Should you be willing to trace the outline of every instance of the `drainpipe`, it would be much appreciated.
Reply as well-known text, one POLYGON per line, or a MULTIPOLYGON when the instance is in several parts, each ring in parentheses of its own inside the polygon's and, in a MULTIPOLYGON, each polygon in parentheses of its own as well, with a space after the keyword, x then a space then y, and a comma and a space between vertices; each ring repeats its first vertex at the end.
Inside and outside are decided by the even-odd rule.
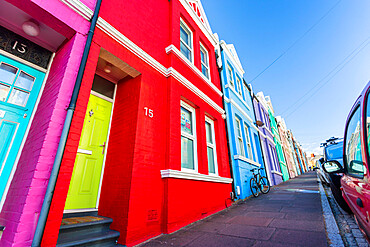
MULTIPOLYGON (((226 118, 225 118, 224 122, 225 124, 227 145, 228 151, 229 161, 230 171, 230 175, 233 180, 232 193, 235 195, 231 199, 235 201, 237 195, 236 195, 234 175, 233 174, 233 168, 231 156, 229 139, 228 126, 226 118)), ((221 83, 222 77, 222 66, 217 68, 219 73, 221 90, 223 96, 224 98, 224 91, 222 81, 221 83)), ((218 44, 219 48, 216 53, 216 62, 218 59, 222 59, 221 56, 221 54, 222 48, 220 44, 218 44)), ((225 116, 226 114, 226 107, 224 99, 222 99, 223 108, 225 109, 225 116)))
POLYGON ((94 12, 92 17, 90 21, 91 22, 84 50, 72 95, 70 103, 67 109, 67 112, 59 143, 53 166, 50 176, 42 207, 36 228, 34 236, 32 243, 32 247, 40 247, 47 219, 57 180, 59 171, 63 156, 73 116, 75 109, 78 96, 82 81, 83 76, 87 61, 97 21, 102 0, 97 0, 94 12))

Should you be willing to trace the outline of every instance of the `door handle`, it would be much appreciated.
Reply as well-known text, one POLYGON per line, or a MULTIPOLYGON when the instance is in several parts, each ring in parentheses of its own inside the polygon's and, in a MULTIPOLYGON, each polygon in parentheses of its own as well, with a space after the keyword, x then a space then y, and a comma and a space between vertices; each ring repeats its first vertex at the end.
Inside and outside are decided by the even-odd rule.
POLYGON ((359 207, 363 208, 364 207, 363 202, 360 198, 358 198, 356 199, 356 203, 359 207))
POLYGON ((103 145, 98 145, 101 147, 103 147, 102 154, 104 154, 106 143, 105 141, 103 145))

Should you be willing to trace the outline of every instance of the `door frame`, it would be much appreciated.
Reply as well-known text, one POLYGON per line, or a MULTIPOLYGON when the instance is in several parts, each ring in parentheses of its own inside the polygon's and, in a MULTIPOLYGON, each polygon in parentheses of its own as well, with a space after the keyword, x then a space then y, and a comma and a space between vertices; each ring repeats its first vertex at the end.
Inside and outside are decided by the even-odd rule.
POLYGON ((42 82, 41 87, 32 112, 30 117, 29 122, 24 135, 19 149, 12 169, 7 182, 6 186, 4 190, 3 196, 0 200, 0 212, 1 212, 5 202, 6 197, 10 187, 11 182, 14 177, 15 172, 17 168, 19 159, 24 147, 25 142, 27 139, 31 125, 33 121, 36 111, 40 102, 41 97, 43 94, 46 82, 48 78, 50 70, 51 65, 55 56, 55 53, 52 53, 47 69, 42 68, 29 62, 22 59, 16 56, 6 52, 2 50, 0 50, 0 54, 23 64, 37 70, 41 71, 41 72, 45 73, 44 79, 42 82))
POLYGON ((104 174, 106 157, 107 151, 109 147, 109 138, 111 129, 111 125, 116 96, 117 86, 118 85, 110 80, 109 81, 111 82, 115 85, 114 90, 113 99, 112 99, 97 92, 92 90, 90 91, 90 95, 93 95, 97 97, 112 103, 112 107, 109 120, 109 125, 108 129, 106 145, 104 150, 104 154, 102 168, 99 184, 97 199, 95 207, 95 208, 72 209, 64 209, 63 213, 68 213, 87 212, 96 211, 98 210, 101 192, 102 183, 104 174))

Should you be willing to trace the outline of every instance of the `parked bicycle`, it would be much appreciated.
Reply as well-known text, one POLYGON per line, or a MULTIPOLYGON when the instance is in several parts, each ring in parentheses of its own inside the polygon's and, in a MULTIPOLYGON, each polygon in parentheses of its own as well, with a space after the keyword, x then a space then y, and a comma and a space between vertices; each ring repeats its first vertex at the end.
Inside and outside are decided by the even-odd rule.
POLYGON ((258 197, 261 191, 263 194, 267 194, 270 190, 270 184, 266 176, 262 176, 260 172, 260 170, 263 170, 263 168, 256 168, 249 170, 253 172, 253 176, 250 180, 250 185, 251 191, 254 197, 258 197), (257 170, 257 173, 255 173, 255 170, 257 170))

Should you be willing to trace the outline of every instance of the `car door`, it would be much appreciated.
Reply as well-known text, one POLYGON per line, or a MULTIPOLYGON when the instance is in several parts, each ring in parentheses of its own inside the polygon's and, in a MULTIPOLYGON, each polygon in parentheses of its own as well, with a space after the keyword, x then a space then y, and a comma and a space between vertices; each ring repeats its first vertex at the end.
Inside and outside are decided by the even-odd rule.
POLYGON ((368 206, 366 201, 367 187, 367 169, 362 157, 363 147, 361 137, 362 133, 361 116, 361 108, 359 103, 351 113, 352 113, 347 123, 344 144, 344 157, 345 175, 342 180, 343 193, 344 197, 354 213, 359 220, 364 223, 367 221, 367 214, 366 209, 368 206))

